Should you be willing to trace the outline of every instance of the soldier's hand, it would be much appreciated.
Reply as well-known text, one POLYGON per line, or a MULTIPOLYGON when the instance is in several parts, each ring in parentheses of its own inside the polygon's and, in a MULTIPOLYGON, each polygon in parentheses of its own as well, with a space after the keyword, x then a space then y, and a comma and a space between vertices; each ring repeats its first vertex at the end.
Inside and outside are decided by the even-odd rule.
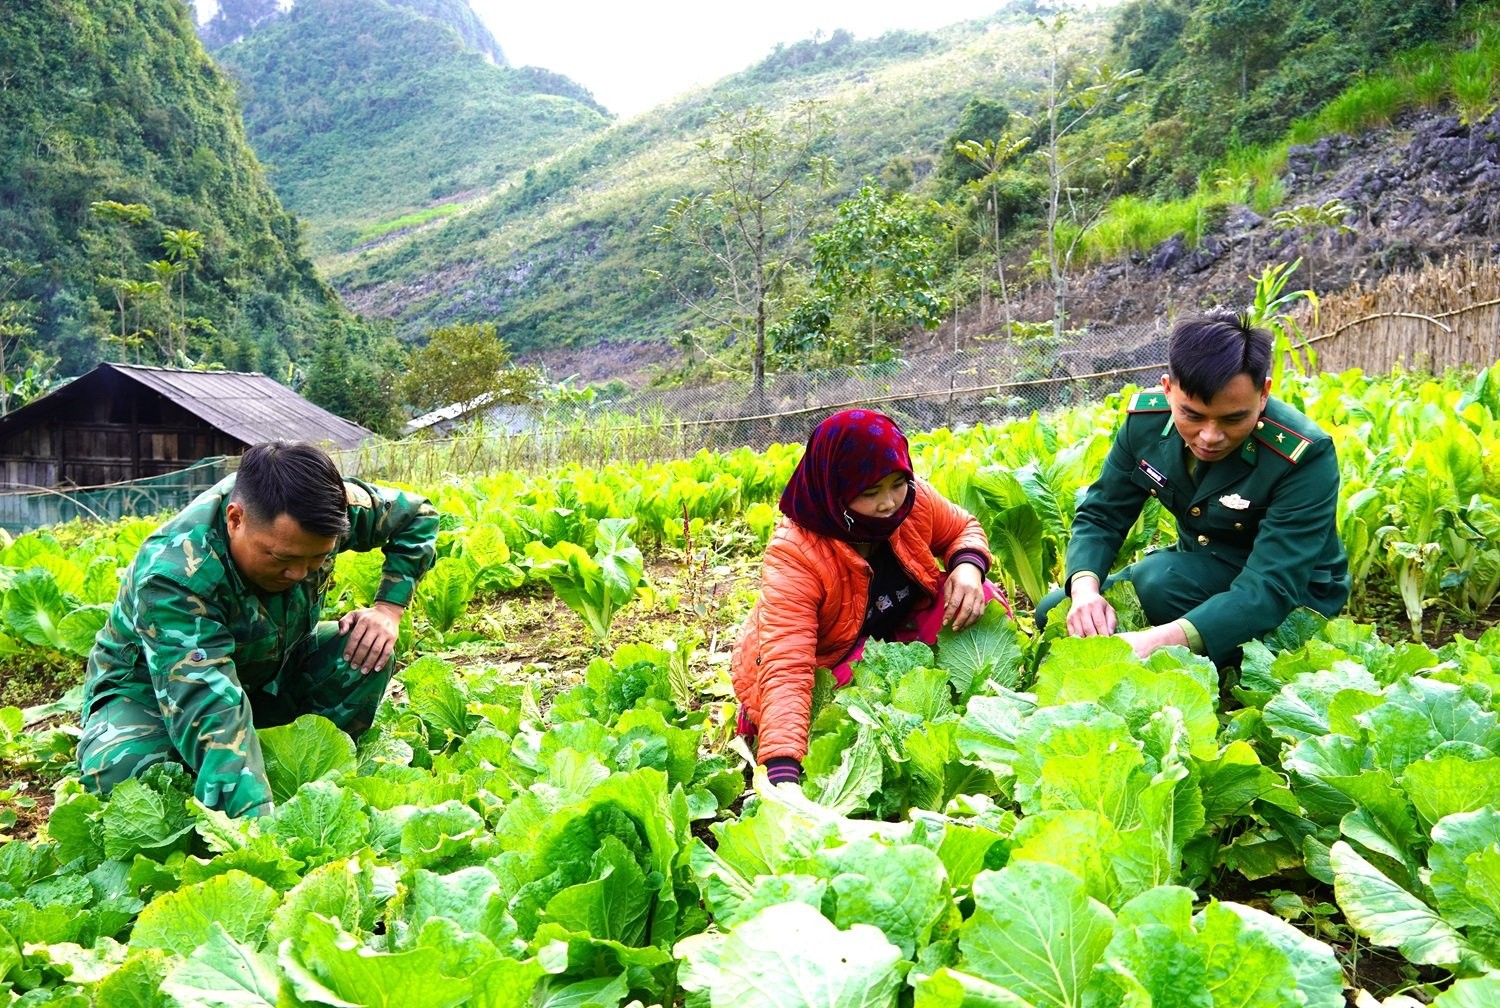
POLYGON ((1129 643, 1136 657, 1144 660, 1158 648, 1172 645, 1187 646, 1186 634, 1176 622, 1150 627, 1139 631, 1119 633, 1119 637, 1129 643))
POLYGON ((1114 634, 1116 626, 1116 615, 1113 608, 1098 591, 1098 581, 1091 577, 1081 576, 1074 579, 1070 589, 1071 603, 1067 618, 1067 626, 1070 635, 1077 637, 1114 634))
POLYGON ((403 609, 389 602, 376 602, 372 607, 347 612, 339 621, 339 631, 347 638, 343 653, 345 659, 362 674, 367 674, 385 666, 393 653, 403 609))

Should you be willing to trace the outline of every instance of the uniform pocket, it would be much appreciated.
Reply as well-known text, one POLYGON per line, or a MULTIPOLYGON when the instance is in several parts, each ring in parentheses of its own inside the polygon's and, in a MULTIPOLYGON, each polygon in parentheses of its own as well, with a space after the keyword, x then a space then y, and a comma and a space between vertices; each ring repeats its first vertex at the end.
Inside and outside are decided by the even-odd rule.
POLYGON ((1130 475, 1130 481, 1148 495, 1157 499, 1170 509, 1177 502, 1177 494, 1161 473, 1153 467, 1149 474, 1144 467, 1149 464, 1143 461, 1130 475), (1161 478, 1160 483, 1153 477, 1161 478))
POLYGON ((1238 533, 1253 538, 1266 514, 1267 509, 1262 506, 1233 507, 1224 503, 1222 497, 1210 499, 1206 509, 1205 520, 1213 529, 1226 534, 1238 533))

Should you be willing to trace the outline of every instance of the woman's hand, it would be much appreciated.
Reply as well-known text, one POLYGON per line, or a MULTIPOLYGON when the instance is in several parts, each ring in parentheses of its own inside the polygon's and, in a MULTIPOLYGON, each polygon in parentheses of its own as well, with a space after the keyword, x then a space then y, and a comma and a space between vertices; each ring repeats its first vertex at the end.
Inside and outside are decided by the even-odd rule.
POLYGON ((986 604, 983 587, 984 576, 979 567, 970 563, 959 563, 949 572, 945 585, 945 592, 943 624, 957 631, 966 629, 982 617, 986 604))

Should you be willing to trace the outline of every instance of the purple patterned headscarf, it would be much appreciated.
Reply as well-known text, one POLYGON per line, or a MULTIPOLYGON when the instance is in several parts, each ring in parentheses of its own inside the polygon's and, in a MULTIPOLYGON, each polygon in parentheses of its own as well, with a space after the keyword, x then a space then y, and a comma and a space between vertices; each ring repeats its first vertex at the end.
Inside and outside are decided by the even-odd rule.
POLYGON ((780 510, 795 522, 812 532, 847 542, 876 542, 886 539, 909 514, 915 500, 915 486, 909 482, 907 498, 893 515, 880 520, 852 514, 846 506, 862 492, 893 472, 903 472, 910 481, 914 478, 907 440, 892 418, 870 409, 854 409, 836 413, 820 423, 811 434, 805 451, 780 498, 780 510))

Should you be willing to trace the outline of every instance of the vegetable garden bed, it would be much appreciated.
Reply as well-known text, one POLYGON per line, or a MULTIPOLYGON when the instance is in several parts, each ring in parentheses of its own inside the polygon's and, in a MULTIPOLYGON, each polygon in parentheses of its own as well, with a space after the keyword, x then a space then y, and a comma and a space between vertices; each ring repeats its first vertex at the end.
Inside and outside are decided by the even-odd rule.
MULTIPOLYGON (((98 800, 70 778, 71 716, 56 709, 0 709, 0 914, 0 983, 15 1004, 184 1005, 1169 1005, 1500 1004, 1500 629, 1485 629, 1500 583, 1495 458, 1500 416, 1492 370, 1470 381, 1346 375, 1287 382, 1290 398, 1336 433, 1344 472, 1340 523, 1357 575, 1352 617, 1327 622, 1302 612, 1225 673, 1176 648, 1140 663, 1120 640, 1041 637, 991 611, 975 630, 925 645, 873 645, 846 690, 819 689, 804 788, 751 784, 732 737, 725 653, 754 593, 755 564, 795 447, 519 481, 501 474, 424 488, 445 514, 438 564, 411 607, 397 689, 357 744, 316 717, 262 733, 277 804, 265 819, 232 821, 195 803, 186 777, 162 767, 98 800)), ((982 518, 1001 556, 995 572, 1023 600, 1056 572, 1075 493, 1097 468, 1119 410, 1116 402, 1054 418, 914 437, 918 468, 982 518)), ((150 523, 27 535, 0 550, 2 660, 75 676, 123 566, 150 523)), ((379 562, 339 557, 337 608, 364 604, 379 562)), ((1131 538, 1137 550, 1171 533, 1154 511, 1131 538)))

